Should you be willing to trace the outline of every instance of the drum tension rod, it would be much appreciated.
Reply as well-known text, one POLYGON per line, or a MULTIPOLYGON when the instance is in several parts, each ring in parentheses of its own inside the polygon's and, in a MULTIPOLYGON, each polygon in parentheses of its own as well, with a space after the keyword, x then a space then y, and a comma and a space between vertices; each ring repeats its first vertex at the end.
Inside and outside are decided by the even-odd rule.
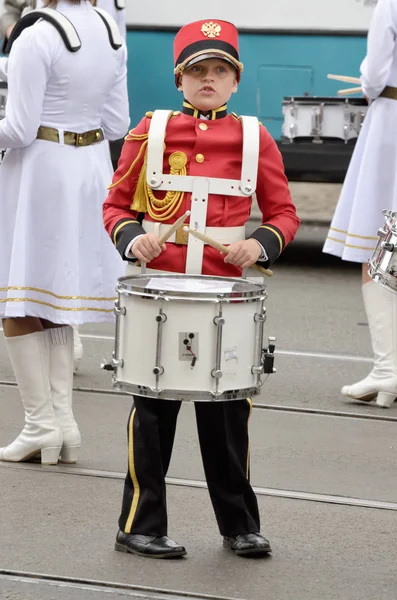
POLYGON ((275 351, 275 347, 276 337, 270 336, 268 339, 268 347, 263 349, 262 350, 262 361, 264 368, 264 374, 271 374, 276 372, 276 369, 274 367, 275 351))

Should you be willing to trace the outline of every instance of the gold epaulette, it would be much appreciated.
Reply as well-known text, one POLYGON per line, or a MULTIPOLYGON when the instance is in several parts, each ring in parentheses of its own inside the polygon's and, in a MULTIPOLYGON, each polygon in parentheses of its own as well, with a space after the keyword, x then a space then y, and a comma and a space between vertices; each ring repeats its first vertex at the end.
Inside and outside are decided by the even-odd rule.
MULTIPOLYGON (((239 116, 234 112, 231 113, 231 114, 235 119, 239 120, 239 116)), ((263 126, 263 123, 259 121, 258 122, 259 126, 263 126)))
POLYGON ((123 139, 126 141, 144 141, 148 139, 148 134, 147 132, 143 134, 138 134, 134 133, 134 130, 130 130, 126 137, 123 139))

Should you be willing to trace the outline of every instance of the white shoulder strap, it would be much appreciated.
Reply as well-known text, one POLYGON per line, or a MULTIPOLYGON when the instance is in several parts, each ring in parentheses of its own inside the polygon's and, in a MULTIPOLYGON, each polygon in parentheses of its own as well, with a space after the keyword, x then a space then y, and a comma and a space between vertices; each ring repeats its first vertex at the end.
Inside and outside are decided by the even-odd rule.
POLYGON ((117 10, 122 10, 126 8, 126 1, 124 0, 114 0, 115 2, 115 6, 117 10))
POLYGON ((240 119, 242 123, 243 133, 243 152, 242 161, 241 184, 242 191, 246 194, 252 194, 256 189, 257 178, 259 159, 260 137, 259 123, 257 117, 247 116, 241 116, 240 119))
POLYGON ((94 9, 102 19, 107 29, 110 43, 113 49, 118 50, 123 44, 123 39, 120 32, 119 28, 115 20, 104 10, 94 6, 94 9))
POLYGON ((169 110, 161 110, 159 109, 154 111, 151 120, 148 135, 148 149, 147 154, 148 158, 147 163, 147 184, 154 189, 158 188, 162 184, 163 172, 164 141, 166 129, 168 121, 171 116, 173 111, 169 110))
POLYGON ((43 19, 51 23, 59 32, 68 50, 72 52, 78 51, 81 47, 81 41, 75 27, 67 17, 58 11, 50 8, 44 8, 30 11, 18 21, 14 28, 6 47, 5 52, 9 53, 13 44, 25 28, 30 26, 40 19, 43 19))

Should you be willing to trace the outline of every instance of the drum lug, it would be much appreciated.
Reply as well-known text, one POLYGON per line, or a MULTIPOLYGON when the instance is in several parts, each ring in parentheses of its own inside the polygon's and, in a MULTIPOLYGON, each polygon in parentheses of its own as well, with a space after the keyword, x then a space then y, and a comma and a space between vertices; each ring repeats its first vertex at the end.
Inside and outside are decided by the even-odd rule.
POLYGON ((115 357, 115 352, 112 353, 112 358, 110 362, 103 358, 103 362, 101 364, 101 369, 105 370, 106 371, 113 371, 113 372, 118 368, 123 368, 124 366, 124 361, 123 359, 119 359, 115 357))
POLYGON ((167 315, 164 313, 162 308, 160 307, 158 315, 156 315, 155 319, 157 323, 157 331, 156 352, 155 365, 153 369, 153 373, 156 377, 156 386, 155 390, 158 391, 159 377, 164 374, 164 369, 161 365, 162 335, 163 324, 167 321, 167 315))
POLYGON ((395 248, 395 245, 388 242, 382 242, 381 245, 381 249, 390 252, 394 252, 395 248))
POLYGON ((257 323, 264 323, 266 320, 266 309, 264 308, 261 313, 256 313, 254 316, 254 322, 257 323))
POLYGON ((321 137, 322 131, 323 113, 324 109, 324 105, 322 102, 318 107, 314 107, 312 113, 312 128, 311 135, 316 138, 321 137))
POLYGON ((121 315, 123 315, 123 317, 126 313, 126 308, 124 307, 120 307, 119 300, 117 300, 116 299, 115 304, 113 311, 116 316, 121 315))
POLYGON ((218 379, 222 378, 223 374, 222 370, 219 370, 213 369, 211 373, 211 376, 216 379, 218 380, 218 379))
POLYGON ((223 327, 225 323, 225 319, 223 316, 222 298, 221 295, 218 297, 220 301, 218 315, 214 317, 213 321, 217 328, 216 344, 215 357, 216 362, 215 367, 211 372, 211 376, 215 379, 216 383, 214 395, 219 395, 219 381, 222 377, 223 373, 221 369, 222 349, 222 345, 223 327))

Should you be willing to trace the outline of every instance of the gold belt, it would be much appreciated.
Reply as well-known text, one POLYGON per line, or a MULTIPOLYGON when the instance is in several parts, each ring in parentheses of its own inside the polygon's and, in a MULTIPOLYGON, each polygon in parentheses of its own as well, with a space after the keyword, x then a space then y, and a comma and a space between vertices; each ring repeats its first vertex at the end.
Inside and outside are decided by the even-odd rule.
MULTIPOLYGON (((101 141, 104 139, 103 133, 101 129, 97 129, 79 133, 64 131, 64 144, 76 146, 88 146, 101 141)), ((59 143, 59 134, 58 129, 44 126, 40 126, 37 133, 37 139, 39 139, 59 143)))
POLYGON ((395 87, 390 86, 386 86, 382 92, 381 91, 380 97, 384 97, 392 99, 397 100, 397 88, 395 87))

